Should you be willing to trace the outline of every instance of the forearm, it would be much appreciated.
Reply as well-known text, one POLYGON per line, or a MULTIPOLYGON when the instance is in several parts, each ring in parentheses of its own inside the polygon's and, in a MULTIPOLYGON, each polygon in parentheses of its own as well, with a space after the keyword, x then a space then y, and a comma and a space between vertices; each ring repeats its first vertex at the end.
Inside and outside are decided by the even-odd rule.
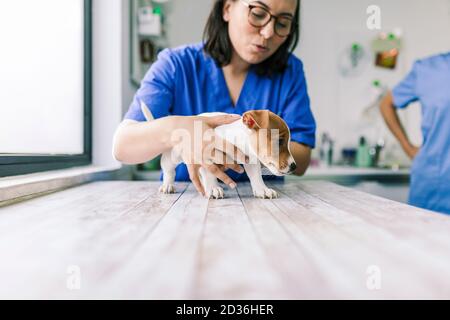
POLYGON ((172 148, 174 143, 171 138, 173 130, 183 127, 186 117, 176 116, 171 116, 162 118, 149 122, 130 123, 125 125, 120 125, 117 130, 114 137, 113 150, 114 155, 117 160, 125 164, 131 165, 133 164, 144 163, 154 158, 160 154, 172 148))
POLYGON ((392 133, 396 138, 404 149, 405 149, 411 146, 410 142, 404 129, 399 118, 396 110, 393 104, 393 97, 390 91, 383 99, 380 104, 380 110, 385 122, 392 133))
POLYGON ((294 173, 295 175, 299 175, 299 176, 303 175, 306 171, 310 163, 311 155, 311 148, 305 145, 295 142, 290 141, 290 150, 294 159, 296 163, 297 167, 294 173))

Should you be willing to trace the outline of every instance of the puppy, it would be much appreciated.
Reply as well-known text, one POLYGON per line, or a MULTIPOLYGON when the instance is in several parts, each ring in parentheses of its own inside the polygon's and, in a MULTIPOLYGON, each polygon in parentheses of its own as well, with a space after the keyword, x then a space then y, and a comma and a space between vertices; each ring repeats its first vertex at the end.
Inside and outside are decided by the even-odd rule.
MULTIPOLYGON (((252 110, 245 112, 241 119, 229 124, 215 128, 215 133, 223 139, 236 146, 251 159, 249 164, 244 164, 244 168, 249 178, 254 196, 258 198, 277 198, 278 194, 275 190, 268 188, 263 181, 261 164, 265 166, 273 175, 281 176, 295 172, 296 164, 290 150, 290 131, 285 122, 277 115, 267 110, 252 110)), ((162 154, 161 161, 161 167, 163 171, 163 183, 159 190, 162 193, 174 193, 175 168, 182 162, 180 149, 175 148, 162 154)), ((224 191, 213 174, 203 168, 200 168, 201 180, 208 198, 224 198, 224 191)), ((148 121, 154 120, 146 107, 140 105, 148 121)), ((221 115, 226 113, 213 113, 205 113, 198 115, 206 117, 221 115)))

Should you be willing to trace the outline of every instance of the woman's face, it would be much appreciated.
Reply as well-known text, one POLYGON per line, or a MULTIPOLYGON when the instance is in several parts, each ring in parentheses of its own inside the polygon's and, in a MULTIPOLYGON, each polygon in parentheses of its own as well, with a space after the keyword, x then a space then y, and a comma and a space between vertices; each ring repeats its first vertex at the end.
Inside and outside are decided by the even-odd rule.
POLYGON ((273 16, 286 15, 291 15, 292 20, 294 18, 298 0, 261 0, 257 1, 251 0, 229 0, 224 4, 223 16, 224 20, 228 22, 228 30, 230 39, 236 54, 243 60, 250 64, 256 64, 260 63, 275 53, 278 49, 287 39, 287 37, 281 37, 274 32, 275 19, 271 19, 269 23, 263 27, 254 27, 248 22, 249 9, 243 1, 256 6, 265 7, 273 16))

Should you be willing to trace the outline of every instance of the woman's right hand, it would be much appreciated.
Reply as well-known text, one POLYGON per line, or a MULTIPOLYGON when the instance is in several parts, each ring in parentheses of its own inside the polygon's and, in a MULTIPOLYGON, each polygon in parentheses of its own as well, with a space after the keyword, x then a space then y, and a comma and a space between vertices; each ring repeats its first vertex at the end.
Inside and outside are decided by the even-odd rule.
POLYGON ((241 118, 236 115, 219 115, 221 116, 208 117, 196 116, 178 117, 177 120, 184 122, 182 124, 178 123, 173 133, 171 138, 175 147, 180 149, 183 161, 186 165, 188 170, 190 179, 199 193, 205 196, 205 190, 200 180, 199 169, 203 167, 234 190, 236 186, 235 182, 223 171, 230 169, 243 174, 243 169, 238 163, 244 163, 248 162, 248 157, 240 150, 237 147, 216 135, 213 129, 221 125, 229 124, 241 118))

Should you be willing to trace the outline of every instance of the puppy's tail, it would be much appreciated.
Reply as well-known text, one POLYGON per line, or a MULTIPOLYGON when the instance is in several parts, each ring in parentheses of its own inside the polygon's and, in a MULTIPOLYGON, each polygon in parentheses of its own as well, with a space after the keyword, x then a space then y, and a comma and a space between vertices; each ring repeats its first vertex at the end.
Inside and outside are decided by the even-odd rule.
POLYGON ((147 106, 143 101, 140 101, 140 104, 141 110, 144 115, 144 116, 148 122, 155 120, 150 110, 147 106))

